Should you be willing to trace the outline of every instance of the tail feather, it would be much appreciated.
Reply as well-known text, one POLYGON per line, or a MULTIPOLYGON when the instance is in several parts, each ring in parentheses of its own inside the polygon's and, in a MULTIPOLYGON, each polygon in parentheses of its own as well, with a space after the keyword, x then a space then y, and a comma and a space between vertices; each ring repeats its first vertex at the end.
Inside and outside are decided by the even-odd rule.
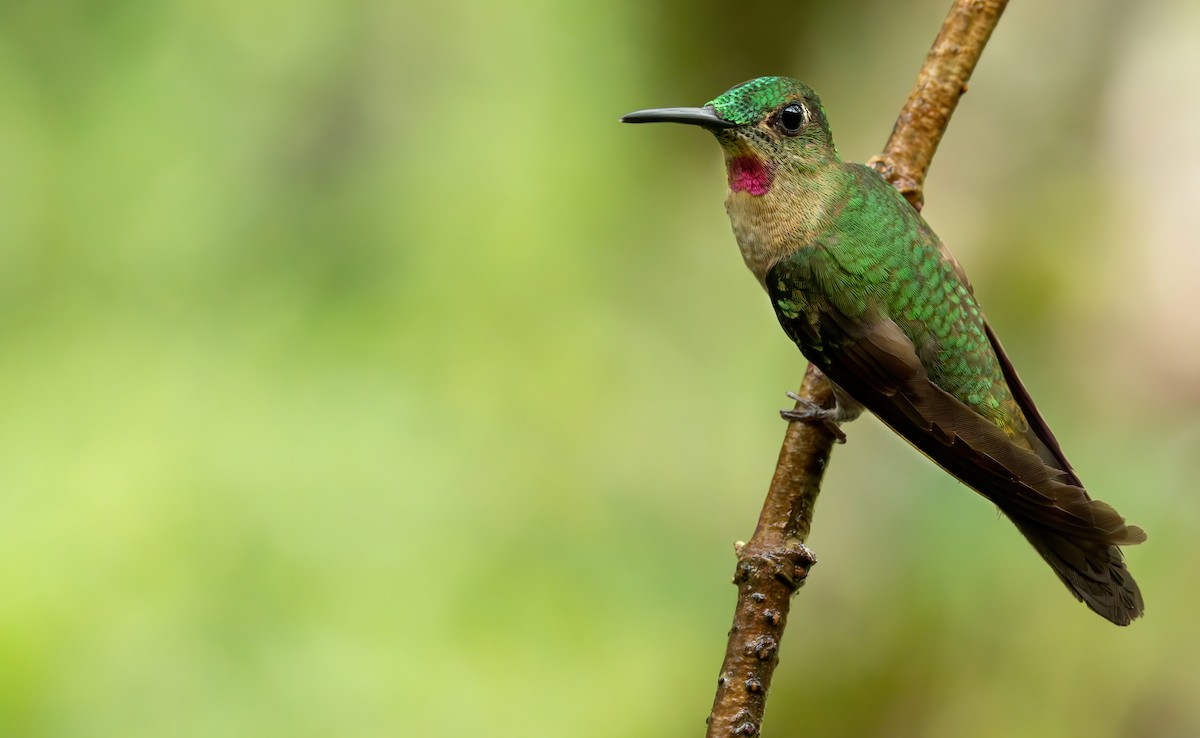
MULTIPOLYGON (((1139 587, 1126 567, 1121 551, 1115 544, 1069 536, 1015 515, 1009 515, 1011 520, 1074 595, 1093 611, 1117 625, 1127 625, 1144 613, 1144 602, 1139 587)), ((1136 543, 1145 540, 1145 534, 1135 526, 1127 526, 1128 534, 1120 543, 1136 543)))

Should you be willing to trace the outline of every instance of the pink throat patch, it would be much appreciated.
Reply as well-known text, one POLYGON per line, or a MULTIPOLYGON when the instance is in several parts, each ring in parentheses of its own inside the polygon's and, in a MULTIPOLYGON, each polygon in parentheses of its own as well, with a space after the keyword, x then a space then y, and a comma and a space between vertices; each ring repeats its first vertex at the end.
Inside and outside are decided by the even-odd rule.
POLYGON ((728 164, 728 181, 730 189, 734 191, 745 191, 754 196, 760 196, 767 193, 773 181, 773 172, 757 156, 738 156, 730 160, 728 164))

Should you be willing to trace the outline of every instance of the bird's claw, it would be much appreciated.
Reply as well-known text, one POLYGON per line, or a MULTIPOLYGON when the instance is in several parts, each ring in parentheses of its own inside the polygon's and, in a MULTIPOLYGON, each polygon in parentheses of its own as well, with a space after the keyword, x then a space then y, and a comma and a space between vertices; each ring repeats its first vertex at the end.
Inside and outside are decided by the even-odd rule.
POLYGON ((837 419, 836 411, 823 408, 789 391, 787 393, 788 397, 796 401, 798 406, 793 409, 780 409, 780 416, 790 422, 802 422, 821 425, 833 436, 836 442, 841 444, 846 442, 846 435, 841 429, 837 419))

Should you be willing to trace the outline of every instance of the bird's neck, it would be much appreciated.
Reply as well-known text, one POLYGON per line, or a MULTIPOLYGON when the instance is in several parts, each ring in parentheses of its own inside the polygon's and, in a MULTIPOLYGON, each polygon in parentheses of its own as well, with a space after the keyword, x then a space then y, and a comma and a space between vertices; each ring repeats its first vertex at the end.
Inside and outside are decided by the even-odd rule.
POLYGON ((829 226, 830 218, 844 200, 845 184, 841 164, 835 161, 817 166, 800 166, 787 162, 781 163, 769 162, 750 153, 738 152, 726 155, 729 186, 725 207, 745 263, 764 286, 767 273, 778 263, 798 249, 809 246, 829 226))

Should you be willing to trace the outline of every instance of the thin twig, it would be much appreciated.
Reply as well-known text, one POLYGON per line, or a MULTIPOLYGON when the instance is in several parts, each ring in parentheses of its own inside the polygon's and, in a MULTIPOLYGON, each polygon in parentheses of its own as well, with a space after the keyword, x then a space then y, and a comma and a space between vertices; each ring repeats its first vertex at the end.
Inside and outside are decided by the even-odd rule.
MULTIPOLYGON (((778 662, 779 645, 787 620, 792 596, 802 585, 815 560, 804 544, 810 531, 814 507, 835 438, 821 425, 793 422, 788 425, 775 472, 754 535, 748 543, 738 546, 734 582, 738 588, 737 605, 706 735, 710 738, 757 735, 760 730, 771 679, 778 662)), ((923 203, 922 187, 934 153, 969 78, 1008 0, 954 0, 882 154, 869 163, 919 209, 923 203)), ((819 371, 809 365, 798 396, 823 407, 833 406, 832 390, 819 371)))
POLYGON ((871 159, 869 164, 902 193, 919 211, 923 204, 923 185, 935 152, 961 96, 967 91, 967 83, 1006 5, 1009 0, 955 0, 929 53, 881 155, 871 159))

